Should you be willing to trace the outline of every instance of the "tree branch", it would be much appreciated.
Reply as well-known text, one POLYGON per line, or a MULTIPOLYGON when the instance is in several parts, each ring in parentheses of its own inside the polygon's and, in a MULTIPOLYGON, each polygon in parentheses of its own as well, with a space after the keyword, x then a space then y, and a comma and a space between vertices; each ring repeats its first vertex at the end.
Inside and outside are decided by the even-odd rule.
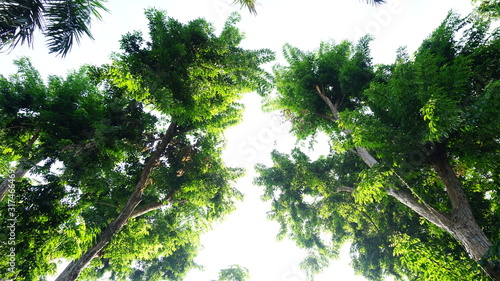
POLYGON ((314 114, 327 119, 333 122, 334 122, 338 121, 332 116, 326 114, 314 113, 314 114))
POLYGON ((152 211, 160 209, 172 203, 174 195, 178 192, 178 190, 174 190, 167 195, 165 199, 159 202, 152 203, 142 207, 134 210, 131 215, 130 218, 135 218, 143 215, 152 211))
POLYGON ((337 193, 340 192, 344 192, 353 193, 355 189, 351 187, 345 186, 341 186, 337 188, 337 193))
POLYGON ((330 110, 333 115, 334 121, 337 121, 339 118, 339 113, 337 108, 332 102, 326 95, 323 89, 318 85, 316 85, 316 90, 321 99, 323 99, 329 108, 330 110))
POLYGON ((411 192, 400 189, 391 188, 387 189, 388 196, 389 195, 395 198, 400 202, 408 207, 420 215, 437 226, 449 232, 450 230, 450 218, 448 214, 441 212, 433 208, 429 205, 424 203, 419 202, 419 201, 411 192))
POLYGON ((160 202, 156 202, 134 210, 130 216, 130 218, 135 218, 143 215, 152 211, 157 210, 163 207, 168 205, 168 203, 160 202))
POLYGON ((95 202, 95 204, 97 204, 109 206, 113 207, 117 209, 119 209, 119 206, 114 205, 109 203, 101 202, 95 202))
MULTIPOLYGON (((363 210, 359 208, 358 209, 354 203, 353 208, 356 210, 362 213, 369 221, 378 232, 380 232, 380 230, 375 223, 371 217, 363 210)), ((352 194, 353 193, 355 189, 351 187, 345 186, 341 186, 337 188, 337 192, 347 192, 352 194)), ((354 196, 351 196, 351 198, 352 200, 354 196)))
POLYGON ((355 147, 356 149, 356 155, 358 155, 370 168, 379 163, 378 162, 369 152, 368 152, 366 148, 360 147, 355 147))
POLYGON ((429 159, 431 165, 443 183, 445 187, 452 206, 452 213, 459 214, 468 218, 472 218, 473 216, 467 197, 462 187, 462 185, 455 172, 451 166, 449 162, 448 158, 446 154, 446 149, 445 145, 441 144, 437 144, 435 150, 429 159))

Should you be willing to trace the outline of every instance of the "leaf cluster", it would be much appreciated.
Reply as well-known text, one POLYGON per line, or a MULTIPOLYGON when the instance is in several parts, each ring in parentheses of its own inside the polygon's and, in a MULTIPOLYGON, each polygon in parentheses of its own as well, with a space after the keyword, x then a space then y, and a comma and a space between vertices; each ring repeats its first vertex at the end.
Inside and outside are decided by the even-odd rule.
POLYGON ((498 155, 499 138, 493 114, 499 112, 498 101, 498 31, 490 29, 488 23, 472 16, 463 18, 451 12, 440 26, 425 40, 413 56, 409 55, 404 48, 400 48, 393 64, 372 66, 369 55, 369 37, 363 38, 356 47, 346 41, 338 44, 323 43, 316 52, 305 52, 287 45, 283 50, 289 65, 275 67, 277 94, 269 98, 268 105, 279 110, 294 124, 292 131, 299 139, 313 137, 320 131, 327 133, 331 138, 334 151, 326 157, 312 162, 296 149, 289 155, 272 152, 273 167, 257 166, 258 176, 255 182, 265 188, 263 199, 273 202, 269 217, 281 224, 280 236, 287 235, 314 254, 304 263, 309 265, 312 273, 326 263, 321 259, 334 257, 335 250, 346 241, 351 241, 354 269, 371 280, 382 280, 386 275, 413 280, 455 280, 457 275, 468 279, 483 278, 476 264, 467 258, 462 247, 441 229, 419 218, 417 214, 388 195, 388 191, 405 189, 423 204, 442 212, 451 211, 451 205, 445 187, 429 163, 429 157, 440 147, 445 147, 452 166, 455 170, 472 205, 475 218, 492 241, 498 240, 498 184, 496 180, 498 155), (380 162, 370 169, 359 159, 359 148, 365 149, 380 162), (423 244, 422 248, 414 249, 408 245, 416 241, 423 244), (447 263, 456 265, 448 273, 447 263), (331 235, 333 240, 324 240, 331 235))
POLYGON ((2 1, 0 5, 0 49, 16 47, 19 43, 22 44, 26 43, 32 47, 35 32, 38 28, 48 40, 48 45, 50 53, 55 53, 64 57, 71 49, 75 41, 78 43, 84 34, 93 40, 90 30, 92 18, 101 19, 101 11, 108 11, 104 6, 102 0, 59 0, 55 1, 41 0, 16 0, 14 1, 2 1))

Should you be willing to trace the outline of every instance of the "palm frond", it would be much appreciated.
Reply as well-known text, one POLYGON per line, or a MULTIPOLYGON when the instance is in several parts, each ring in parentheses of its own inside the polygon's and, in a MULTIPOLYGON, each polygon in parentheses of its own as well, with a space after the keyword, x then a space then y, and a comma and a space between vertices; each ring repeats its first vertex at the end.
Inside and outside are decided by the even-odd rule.
POLYGON ((92 16, 101 20, 100 10, 108 11, 103 5, 101 0, 53 0, 48 2, 48 6, 45 14, 47 21, 47 27, 44 33, 48 38, 48 45, 50 53, 55 53, 64 57, 71 49, 74 43, 79 43, 82 36, 86 35, 93 40, 93 37, 90 31, 92 16))
POLYGON ((236 4, 237 4, 241 5, 242 9, 244 7, 248 8, 248 9, 250 13, 255 15, 257 14, 256 7, 257 2, 254 0, 234 0, 233 5, 236 4))
POLYGON ((375 6, 383 4, 387 1, 383 0, 367 0, 365 1, 369 4, 371 4, 375 6))
POLYGON ((43 13, 45 10, 44 5, 42 0, 19 0, 15 1, 0 1, 0 50, 6 47, 13 48, 19 43, 23 44, 26 43, 31 47, 33 43, 34 32, 37 28, 42 29, 44 25, 43 18, 43 13))

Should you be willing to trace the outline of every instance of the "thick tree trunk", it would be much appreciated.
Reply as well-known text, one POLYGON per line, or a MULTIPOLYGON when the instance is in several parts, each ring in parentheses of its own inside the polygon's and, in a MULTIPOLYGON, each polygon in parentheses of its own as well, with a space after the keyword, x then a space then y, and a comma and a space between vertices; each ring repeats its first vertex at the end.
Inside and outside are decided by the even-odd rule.
MULTIPOLYGON (((478 261, 484 256, 492 244, 473 216, 472 210, 469 203, 460 181, 450 164, 446 152, 446 147, 442 144, 438 144, 435 151, 429 159, 430 163, 436 172, 445 187, 452 206, 452 210, 450 216, 450 223, 447 230, 454 238, 460 242, 473 260, 478 261)), ((488 266, 484 269, 494 280, 500 280, 500 269, 492 266, 488 266)))
POLYGON ((95 244, 77 260, 70 263, 61 274, 57 277, 56 281, 69 281, 76 280, 84 268, 97 256, 99 252, 103 250, 111 240, 111 238, 123 228, 131 217, 136 217, 140 212, 155 210, 161 207, 159 204, 155 204, 148 209, 134 211, 141 201, 143 192, 147 186, 151 172, 158 162, 168 145, 177 134, 176 129, 177 127, 175 122, 172 122, 169 127, 165 135, 163 136, 156 149, 147 160, 132 194, 119 214, 98 237, 99 242, 95 244))
MULTIPOLYGON (((462 244, 469 255, 473 260, 478 261, 484 256, 489 248, 492 244, 474 218, 466 195, 463 189, 460 181, 450 164, 446 152, 446 146, 439 143, 430 158, 430 162, 445 187, 452 206, 452 212, 448 214, 438 211, 419 198, 418 195, 406 190, 389 188, 388 194, 410 208, 418 214, 449 233, 458 241, 462 244)), ((316 85, 316 92, 327 105, 331 112, 332 116, 327 119, 337 122, 339 118, 338 104, 333 104, 326 94, 324 90, 320 85, 316 85)), ((359 156, 370 168, 379 163, 364 147, 357 147, 352 152, 359 156)), ((500 268, 488 264, 483 270, 494 280, 500 280, 500 268)), ((402 178, 400 176, 401 181, 406 184, 402 178)), ((351 132, 343 132, 348 134, 351 132)))
MULTIPOLYGON (((432 223, 451 234, 455 239, 461 243, 466 251, 473 260, 477 262, 484 256, 492 244, 479 225, 473 216, 471 208, 460 181, 449 162, 444 145, 438 144, 436 150, 431 156, 429 161, 445 187, 452 206, 452 213, 444 213, 434 209, 422 200, 418 200, 413 194, 405 190, 401 190, 389 189, 388 194, 407 206, 432 223)), ((482 270, 494 280, 500 280, 500 268, 496 267, 492 264, 488 264, 482 270)))

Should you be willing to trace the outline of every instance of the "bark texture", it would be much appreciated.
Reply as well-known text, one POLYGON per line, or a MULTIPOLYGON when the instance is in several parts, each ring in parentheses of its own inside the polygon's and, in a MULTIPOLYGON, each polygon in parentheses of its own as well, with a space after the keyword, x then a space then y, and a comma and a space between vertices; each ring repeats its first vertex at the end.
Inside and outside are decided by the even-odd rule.
MULTIPOLYGON (((492 244, 482 229, 478 224, 474 217, 465 192, 464 191, 460 180, 450 164, 444 144, 438 144, 434 152, 429 159, 430 163, 446 189, 452 208, 449 223, 446 230, 457 240, 461 243, 467 252, 473 260, 478 261, 484 256, 492 244)), ((484 269, 487 274, 495 280, 500 280, 500 269, 492 265, 488 265, 484 269)))

